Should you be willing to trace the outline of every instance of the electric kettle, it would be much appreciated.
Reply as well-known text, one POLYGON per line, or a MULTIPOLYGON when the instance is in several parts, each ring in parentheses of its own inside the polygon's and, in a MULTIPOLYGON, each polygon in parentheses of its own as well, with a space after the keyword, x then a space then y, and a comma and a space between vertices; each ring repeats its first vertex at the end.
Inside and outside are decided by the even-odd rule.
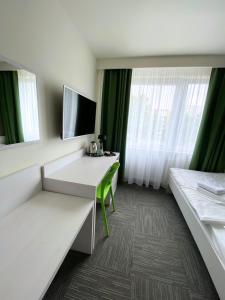
POLYGON ((97 143, 94 141, 93 140, 90 144, 89 149, 89 154, 93 156, 97 155, 97 149, 98 151, 97 147, 97 143))

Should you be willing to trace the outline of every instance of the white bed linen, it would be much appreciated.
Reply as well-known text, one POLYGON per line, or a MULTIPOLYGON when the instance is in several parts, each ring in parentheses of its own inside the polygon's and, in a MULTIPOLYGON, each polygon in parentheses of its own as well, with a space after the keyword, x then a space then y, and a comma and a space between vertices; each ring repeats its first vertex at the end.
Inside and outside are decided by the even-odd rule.
POLYGON ((172 175, 184 193, 187 197, 190 203, 196 212, 200 220, 207 223, 216 223, 225 224, 225 194, 219 195, 214 194, 199 188, 198 182, 206 182, 207 184, 218 185, 225 188, 225 173, 213 173, 188 170, 172 168, 170 170, 172 175))
MULTIPOLYGON (((225 184, 225 173, 212 173, 181 169, 171 168, 170 171, 170 176, 175 180, 186 197, 189 201, 193 208, 193 202, 196 202, 196 194, 199 200, 209 203, 209 201, 212 201, 212 197, 206 195, 197 190, 198 186, 198 181, 203 180, 215 181, 223 185, 225 184)), ((211 241, 214 245, 222 261, 225 263, 225 225, 220 224, 205 224, 208 233, 211 241)), ((225 195, 216 195, 213 200, 218 201, 225 202, 225 195)), ((225 208, 225 205, 220 205, 221 209, 225 208)), ((223 209, 223 214, 225 214, 224 211, 223 209)))
POLYGON ((199 190, 194 190, 191 188, 183 187, 182 190, 188 199, 191 205, 194 209, 198 216, 201 221, 208 224, 224 224, 225 226, 225 207, 224 203, 221 202, 198 191, 199 190))
POLYGON ((215 203, 220 203, 225 205, 225 197, 221 197, 221 195, 216 195, 200 187, 197 188, 197 189, 200 193, 205 195, 212 201, 217 202, 215 203))
MULTIPOLYGON (((225 188, 225 173, 215 173, 196 171, 183 169, 175 168, 171 168, 170 170, 173 176, 177 182, 178 182, 179 186, 197 188, 198 186, 198 182, 205 182, 219 185, 225 188)), ((218 197, 223 197, 225 200, 225 195, 218 195, 218 197)))

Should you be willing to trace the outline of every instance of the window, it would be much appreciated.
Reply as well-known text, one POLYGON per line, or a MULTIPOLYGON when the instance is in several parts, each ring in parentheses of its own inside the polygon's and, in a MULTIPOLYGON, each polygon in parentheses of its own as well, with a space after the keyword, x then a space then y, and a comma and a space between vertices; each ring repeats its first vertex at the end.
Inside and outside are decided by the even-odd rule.
POLYGON ((155 68, 153 69, 134 69, 132 77, 129 115, 126 150, 125 179, 130 183, 144 184, 148 187, 151 183, 155 188, 159 188, 160 185, 167 186, 168 171, 170 167, 175 167, 188 168, 194 148, 202 115, 207 92, 211 68, 155 68))

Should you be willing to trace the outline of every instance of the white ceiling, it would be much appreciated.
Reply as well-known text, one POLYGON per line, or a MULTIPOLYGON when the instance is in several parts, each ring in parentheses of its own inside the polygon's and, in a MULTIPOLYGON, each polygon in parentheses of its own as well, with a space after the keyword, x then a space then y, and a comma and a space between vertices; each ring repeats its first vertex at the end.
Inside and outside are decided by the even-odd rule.
POLYGON ((94 53, 98 58, 109 57, 156 56, 161 55, 186 55, 209 54, 225 54, 225 0, 127 0, 59 0, 76 26, 88 43, 94 53))

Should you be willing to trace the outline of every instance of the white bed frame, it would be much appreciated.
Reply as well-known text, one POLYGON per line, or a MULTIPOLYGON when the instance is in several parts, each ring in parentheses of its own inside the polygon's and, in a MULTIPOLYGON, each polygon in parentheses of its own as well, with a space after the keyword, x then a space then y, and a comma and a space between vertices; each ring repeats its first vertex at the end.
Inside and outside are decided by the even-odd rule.
POLYGON ((191 206, 186 196, 171 175, 169 177, 169 185, 183 215, 197 245, 199 249, 205 263, 207 267, 213 282, 219 295, 221 300, 225 300, 225 268, 223 263, 212 241, 205 225, 201 223, 199 219, 191 206))

